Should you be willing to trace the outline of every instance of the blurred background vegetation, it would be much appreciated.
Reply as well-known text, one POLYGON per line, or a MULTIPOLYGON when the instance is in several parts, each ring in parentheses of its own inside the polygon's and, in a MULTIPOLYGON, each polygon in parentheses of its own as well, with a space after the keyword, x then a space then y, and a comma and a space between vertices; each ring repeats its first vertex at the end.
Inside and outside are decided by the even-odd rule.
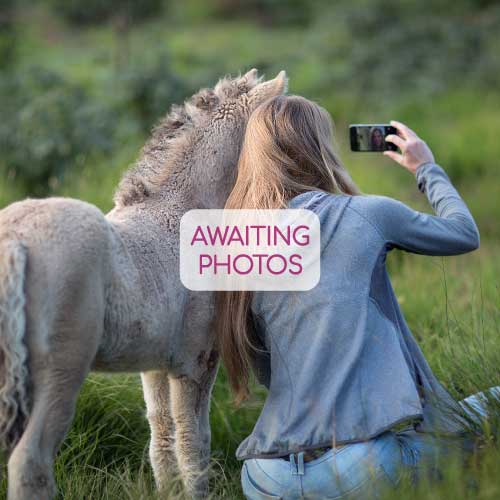
MULTIPOLYGON (((500 3, 496 0, 263 0, 1 0, 0 9, 0 207, 27 196, 61 195, 82 198, 107 211, 112 207, 112 193, 122 173, 134 161, 153 124, 174 103, 180 103, 201 87, 211 86, 225 74, 242 73, 254 67, 269 78, 285 68, 290 79, 289 93, 305 95, 328 109, 336 124, 336 141, 344 161, 363 191, 394 196, 423 211, 430 209, 407 172, 375 154, 353 154, 348 151, 348 123, 399 120, 407 123, 431 145, 437 160, 449 174, 470 207, 481 231, 481 249, 469 255, 444 259, 394 253, 388 262, 400 303, 434 370, 457 398, 500 383, 499 272, 500 218, 500 3)), ((62 451, 57 470, 63 498, 154 498, 154 490, 147 461, 148 430, 137 376, 113 377, 93 375, 84 386, 75 423, 62 451)), ((234 458, 235 447, 251 431, 266 392, 260 387, 241 409, 231 405, 223 370, 219 373, 212 406, 212 422, 216 496, 223 498, 240 498, 239 465, 234 458)), ((471 497, 500 499, 500 479, 496 472, 500 458, 496 437, 484 442, 485 457, 469 466, 477 485, 471 497)), ((403 498, 465 498, 466 475, 452 468, 440 489, 408 490, 403 498)))

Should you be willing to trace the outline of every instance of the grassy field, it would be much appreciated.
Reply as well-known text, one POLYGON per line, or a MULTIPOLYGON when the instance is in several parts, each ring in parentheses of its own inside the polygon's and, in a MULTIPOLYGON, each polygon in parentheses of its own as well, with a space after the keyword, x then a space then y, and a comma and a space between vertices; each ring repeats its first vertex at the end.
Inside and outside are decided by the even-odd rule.
MULTIPOLYGON (((132 30, 127 41, 128 61, 152 60, 160 50, 167 49, 173 69, 192 86, 212 86, 226 72, 234 74, 256 67, 270 77, 285 68, 290 78, 290 93, 302 94, 327 107, 336 122, 336 139, 344 161, 363 192, 393 196, 420 210, 430 211, 425 198, 417 189, 413 178, 397 165, 375 155, 358 155, 348 152, 347 123, 400 119, 416 130, 432 146, 437 160, 449 173, 476 218, 481 234, 480 250, 460 257, 442 258, 418 256, 395 251, 387 259, 396 293, 406 318, 437 376, 457 399, 500 383, 500 225, 499 138, 500 122, 500 93, 494 85, 488 87, 462 80, 435 93, 401 91, 380 101, 345 88, 328 86, 329 56, 311 51, 317 42, 313 31, 294 27, 264 28, 242 21, 216 21, 179 25, 165 20, 148 22, 132 30)), ((111 376, 95 374, 87 379, 79 399, 76 419, 57 459, 56 470, 61 499, 156 499, 147 453, 149 434, 138 375, 111 376)), ((24 10, 19 27, 18 54, 20 71, 35 64, 61 73, 71 81, 81 83, 102 107, 121 98, 122 89, 120 77, 123 70, 115 55, 124 49, 114 33, 106 27, 71 29, 45 10, 24 10)), ((240 441, 250 433, 265 396, 265 388, 254 386, 253 397, 239 408, 233 407, 223 368, 219 371, 211 407, 214 498, 243 499, 239 483, 240 465, 233 455, 240 441)), ((123 171, 133 162, 147 135, 124 115, 116 118, 118 133, 112 153, 89 154, 53 186, 49 194, 76 197, 96 204, 105 212, 112 207, 112 194, 123 171)), ((418 489, 409 487, 386 498, 431 499, 458 498, 500 499, 500 447, 497 436, 486 424, 480 448, 465 470, 450 462, 439 485, 422 484, 418 489)), ((0 208, 29 194, 19 178, 0 176, 0 208)), ((500 407, 491 406, 491 422, 500 422, 500 407)), ((167 498, 180 498, 177 484, 167 498)), ((5 493, 5 477, 0 486, 0 497, 5 493)))

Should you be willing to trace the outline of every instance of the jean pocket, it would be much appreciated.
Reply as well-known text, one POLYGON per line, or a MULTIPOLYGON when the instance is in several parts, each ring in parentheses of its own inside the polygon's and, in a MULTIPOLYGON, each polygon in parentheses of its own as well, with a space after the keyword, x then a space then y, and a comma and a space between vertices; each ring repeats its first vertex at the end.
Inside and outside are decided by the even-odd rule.
POLYGON ((248 472, 246 464, 243 464, 241 476, 242 487, 245 497, 249 500, 282 500, 282 496, 270 493, 263 490, 253 481, 248 472))
POLYGON ((354 498, 382 498, 380 492, 386 490, 393 490, 400 478, 400 452, 398 442, 390 435, 386 435, 369 442, 354 443, 345 447, 346 451, 342 454, 331 458, 319 465, 315 472, 317 476, 315 482, 318 487, 322 482, 324 486, 320 486, 326 493, 323 498, 335 499, 354 498))

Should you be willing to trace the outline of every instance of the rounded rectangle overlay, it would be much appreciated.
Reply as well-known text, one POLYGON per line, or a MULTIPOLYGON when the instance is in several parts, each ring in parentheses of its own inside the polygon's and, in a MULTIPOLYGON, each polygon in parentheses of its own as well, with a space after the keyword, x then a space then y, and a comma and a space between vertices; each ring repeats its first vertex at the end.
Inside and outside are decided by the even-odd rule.
POLYGON ((304 209, 254 210, 198 209, 185 212, 180 223, 180 278, 183 285, 189 289, 199 291, 220 290, 303 291, 313 289, 320 280, 320 224, 318 216, 312 211, 304 209))

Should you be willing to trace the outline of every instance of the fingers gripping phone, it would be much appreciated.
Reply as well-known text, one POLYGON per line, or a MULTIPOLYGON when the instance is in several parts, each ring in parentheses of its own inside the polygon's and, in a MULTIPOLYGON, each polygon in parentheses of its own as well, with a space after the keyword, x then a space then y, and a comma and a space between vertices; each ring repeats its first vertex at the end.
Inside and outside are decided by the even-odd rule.
POLYGON ((396 151, 398 150, 397 146, 390 142, 385 142, 385 137, 390 134, 397 135, 397 129, 389 124, 353 124, 349 126, 351 150, 355 152, 382 152, 387 150, 396 151))

